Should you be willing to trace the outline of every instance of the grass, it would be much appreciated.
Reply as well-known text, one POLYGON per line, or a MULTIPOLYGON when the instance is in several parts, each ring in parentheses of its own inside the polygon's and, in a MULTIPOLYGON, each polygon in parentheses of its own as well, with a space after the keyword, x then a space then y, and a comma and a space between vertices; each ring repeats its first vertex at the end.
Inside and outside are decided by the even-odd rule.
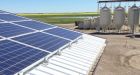
POLYGON ((63 24, 74 23, 76 21, 80 21, 84 19, 85 18, 81 18, 79 17, 93 16, 97 16, 99 15, 95 12, 96 13, 92 12, 83 12, 81 13, 26 13, 18 14, 18 15, 29 18, 36 20, 37 20, 49 23, 54 24, 63 24))
POLYGON ((18 14, 22 16, 28 16, 26 17, 30 16, 28 17, 35 17, 33 16, 40 17, 44 17, 42 16, 51 17, 67 17, 65 16, 69 17, 73 17, 84 16, 97 16, 98 15, 97 12, 84 12, 80 13, 28 13, 18 14))

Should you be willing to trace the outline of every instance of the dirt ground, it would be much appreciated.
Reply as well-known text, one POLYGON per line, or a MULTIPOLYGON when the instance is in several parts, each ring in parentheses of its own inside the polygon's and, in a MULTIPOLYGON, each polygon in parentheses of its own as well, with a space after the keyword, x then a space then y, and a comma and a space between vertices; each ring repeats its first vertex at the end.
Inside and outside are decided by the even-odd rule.
MULTIPOLYGON (((127 35, 113 35, 115 34, 106 35, 92 34, 92 35, 107 39, 107 45, 101 58, 94 72, 93 71, 93 75, 140 75, 140 38, 133 39, 128 37, 125 36, 127 35)), ((74 24, 59 24, 61 25, 57 25, 59 26, 80 31, 86 33, 92 33, 95 31, 93 30, 81 30, 75 29, 75 28, 74 24)))

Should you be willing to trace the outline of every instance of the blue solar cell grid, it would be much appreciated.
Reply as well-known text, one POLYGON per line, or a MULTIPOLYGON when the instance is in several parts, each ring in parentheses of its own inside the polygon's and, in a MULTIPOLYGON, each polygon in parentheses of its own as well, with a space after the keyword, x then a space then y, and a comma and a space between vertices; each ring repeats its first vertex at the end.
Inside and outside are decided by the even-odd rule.
POLYGON ((43 52, 43 51, 28 47, 14 42, 7 40, 3 40, 5 41, 0 41, 0 75, 13 75, 18 72, 22 70, 32 64, 39 60, 49 54, 45 52, 43 52))
POLYGON ((13 75, 18 72, 22 70, 39 60, 46 56, 51 52, 53 52, 64 46, 69 44, 71 42, 68 40, 64 39, 63 38, 68 38, 66 39, 74 40, 79 37, 81 36, 81 34, 77 32, 75 32, 61 28, 53 28, 54 26, 53 26, 35 21, 21 21, 24 20, 29 20, 9 13, 9 15, 7 12, 3 11, 0 10, 0 37, 1 35, 0 39, 2 39, 0 42, 0 75, 13 75), (28 27, 34 29, 39 30, 49 29, 49 30, 45 30, 42 34, 42 32, 38 32, 21 36, 16 37, 12 38, 13 40, 29 45, 27 46, 9 40, 5 40, 1 38, 1 37, 5 37, 6 38, 19 35, 24 34, 31 32, 33 32, 35 31, 24 27, 28 27), (10 22, 13 21, 13 23, 1 23, 5 21, 6 21, 10 22), (37 49, 34 48, 28 47, 30 45, 36 47, 37 49), (39 48, 45 50, 46 50, 46 52, 39 50, 38 49, 39 48), (48 28, 52 28, 52 29, 50 29, 48 28), (4 14, 5 13, 7 14, 4 14), (16 25, 17 24, 19 25, 16 25), (50 34, 47 34, 48 33, 50 34))
POLYGON ((0 14, 0 19, 7 21, 16 21, 27 20, 24 18, 20 17, 10 14, 0 14))
POLYGON ((60 38, 50 35, 39 32, 37 33, 36 33, 28 35, 15 38, 12 39, 28 44, 33 46, 38 47, 42 49, 46 50, 50 52, 52 52, 67 44, 70 42, 70 41, 60 38))
POLYGON ((79 37, 80 36, 82 35, 79 33, 68 30, 60 28, 55 28, 53 29, 52 29, 44 31, 44 32, 56 35, 63 37, 68 39, 73 40, 79 37))
POLYGON ((32 30, 18 26, 8 23, 0 23, 0 36, 9 37, 19 35, 25 33, 32 32, 34 30, 32 30))
POLYGON ((53 27, 55 26, 53 26, 42 23, 34 21, 24 21, 22 22, 14 22, 14 23, 24 26, 28 27, 39 30, 46 29, 53 27))

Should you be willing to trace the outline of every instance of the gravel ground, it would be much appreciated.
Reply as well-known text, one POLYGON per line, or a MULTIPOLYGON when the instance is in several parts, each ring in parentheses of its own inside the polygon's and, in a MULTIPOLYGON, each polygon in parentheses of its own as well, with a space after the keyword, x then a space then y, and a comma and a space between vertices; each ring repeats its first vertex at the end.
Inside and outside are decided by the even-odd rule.
POLYGON ((126 37, 124 36, 126 35, 95 35, 103 38, 106 38, 107 40, 107 46, 99 62, 93 75, 140 75, 140 40, 138 39, 133 39, 126 37))
MULTIPOLYGON (((102 56, 95 70, 92 75, 140 75, 140 38, 134 39, 132 39, 128 37, 125 36, 127 35, 116 35, 114 34, 110 35, 106 35, 92 34, 92 35, 107 39, 107 47, 106 47, 102 56)), ((74 30, 75 30, 86 33, 90 33, 90 34, 94 32, 94 30, 81 30, 75 29, 75 28, 74 24, 59 24, 61 25, 57 25, 59 26, 67 28, 74 30)))

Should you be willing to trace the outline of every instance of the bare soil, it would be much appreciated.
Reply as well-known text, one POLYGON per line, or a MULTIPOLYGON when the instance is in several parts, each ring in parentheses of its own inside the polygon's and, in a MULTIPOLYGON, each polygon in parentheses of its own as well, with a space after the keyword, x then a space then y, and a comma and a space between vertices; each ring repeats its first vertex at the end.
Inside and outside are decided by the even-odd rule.
MULTIPOLYGON (((127 37, 125 36, 127 35, 121 35, 109 34, 111 35, 107 34, 105 35, 97 34, 92 34, 92 35, 107 39, 107 45, 101 58, 95 70, 92 74, 93 75, 140 75, 140 38, 136 38, 134 39, 127 37)), ((68 28, 73 30, 77 30, 78 31, 90 34, 96 31, 92 30, 84 30, 74 29, 77 28, 73 25, 75 24, 60 24, 57 26, 65 27, 63 28, 68 28)))

